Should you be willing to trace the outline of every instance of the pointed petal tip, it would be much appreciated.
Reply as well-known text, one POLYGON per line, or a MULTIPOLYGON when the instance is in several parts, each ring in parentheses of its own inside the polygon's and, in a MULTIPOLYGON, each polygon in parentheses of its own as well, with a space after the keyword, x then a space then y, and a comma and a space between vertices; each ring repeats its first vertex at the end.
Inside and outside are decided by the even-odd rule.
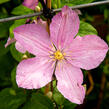
MULTIPOLYGON (((71 102, 76 104, 80 104, 78 105, 83 104, 85 96, 85 89, 82 89, 81 92, 81 96, 74 96, 73 94, 73 97, 71 93, 67 94, 67 92, 64 96, 62 93, 62 95, 71 102), (67 95, 67 96, 66 97, 66 95, 67 95), (69 95, 69 96, 68 97, 68 95, 69 95)), ((61 94, 62 92, 60 88, 60 87, 57 86, 58 89, 61 94)))
POLYGON ((69 7, 66 5, 62 8, 62 15, 66 15, 65 14, 67 15, 69 13, 75 12, 76 14, 81 15, 82 14, 80 10, 79 9, 75 9, 73 10, 69 7))
POLYGON ((57 63, 60 64, 59 66, 57 65, 56 71, 55 74, 58 81, 57 86, 57 88, 62 95, 67 99, 72 102, 78 104, 82 104, 85 97, 85 88, 81 85, 83 82, 83 78, 82 71, 80 69, 73 66, 65 61, 62 63, 57 63), (61 66, 61 68, 59 67, 60 66, 61 66))
POLYGON ((9 37, 5 45, 5 48, 16 41, 16 39, 14 38, 10 39, 10 37, 9 37))
POLYGON ((50 25, 50 37, 52 41, 58 49, 59 45, 61 49, 62 47, 62 49, 66 47, 65 46, 69 45, 77 33, 78 33, 80 21, 79 20, 78 14, 73 10, 68 7, 69 6, 65 6, 61 9, 63 10, 54 16, 50 25))
POLYGON ((63 5, 62 11, 65 10, 70 9, 66 4, 64 7, 63 5))
POLYGON ((72 102, 80 105, 81 104, 83 104, 83 100, 77 99, 72 100, 74 101, 70 101, 72 102))
POLYGON ((5 47, 6 49, 8 45, 8 44, 6 42, 5 47))
POLYGON ((67 15, 70 11, 71 10, 68 6, 64 6, 62 9, 62 16, 63 16, 67 15))

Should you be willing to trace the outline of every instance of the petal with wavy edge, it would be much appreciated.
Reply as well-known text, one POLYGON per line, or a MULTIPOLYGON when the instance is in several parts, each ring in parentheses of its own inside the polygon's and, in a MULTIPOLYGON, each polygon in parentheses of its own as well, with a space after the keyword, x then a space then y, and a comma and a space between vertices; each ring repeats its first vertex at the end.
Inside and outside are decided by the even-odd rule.
POLYGON ((63 96, 69 100, 74 103, 81 104, 82 104, 85 96, 85 90, 83 86, 81 85, 83 81, 83 77, 82 72, 79 68, 73 66, 69 63, 65 61, 61 62, 59 62, 57 66, 55 74, 58 82, 57 85, 58 90, 62 93, 63 96))
POLYGON ((70 46, 70 47, 67 48, 67 46, 65 51, 66 53, 66 57, 68 54, 67 61, 68 59, 70 63, 75 66, 81 68, 88 70, 95 68, 98 66, 99 66, 99 65, 104 59, 108 50, 108 45, 99 37, 95 35, 87 35, 83 37, 78 36, 75 38, 70 46))
POLYGON ((42 55, 46 56, 44 55, 49 55, 49 51, 51 50, 51 45, 52 47, 49 36, 45 28, 45 27, 42 26, 38 24, 26 24, 21 26, 20 26, 14 29, 14 34, 15 38, 17 41, 18 42, 24 47, 24 49, 31 53, 35 55, 42 55))
POLYGON ((42 87, 49 83, 52 79, 53 72, 54 68, 54 65, 55 63, 51 61, 49 61, 49 57, 39 57, 41 58, 34 57, 36 58, 32 58, 25 60, 21 61, 19 65, 17 66, 17 70, 16 79, 18 86, 23 88, 30 89, 37 89, 42 87))
POLYGON ((71 42, 77 33, 79 28, 80 21, 79 20, 78 14, 73 10, 68 7, 69 6, 65 6, 62 8, 62 12, 60 12, 56 15, 54 16, 50 25, 50 33, 51 37, 50 35, 52 42, 57 46, 55 47, 60 48, 61 46, 61 50, 63 48, 71 42))

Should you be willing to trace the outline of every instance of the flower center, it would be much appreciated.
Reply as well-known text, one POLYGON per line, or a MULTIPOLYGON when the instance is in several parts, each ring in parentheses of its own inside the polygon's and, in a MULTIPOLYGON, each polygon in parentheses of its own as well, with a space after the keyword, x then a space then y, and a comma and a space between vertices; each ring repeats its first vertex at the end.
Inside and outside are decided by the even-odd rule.
POLYGON ((64 59, 64 55, 60 52, 62 51, 57 50, 54 54, 54 58, 57 60, 61 60, 64 59))

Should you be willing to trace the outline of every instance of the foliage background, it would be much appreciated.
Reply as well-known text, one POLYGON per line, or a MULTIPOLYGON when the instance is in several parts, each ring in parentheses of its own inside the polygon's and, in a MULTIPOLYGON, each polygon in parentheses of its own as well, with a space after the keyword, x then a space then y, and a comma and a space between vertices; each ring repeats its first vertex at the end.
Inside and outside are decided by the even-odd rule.
MULTIPOLYGON (((26 19, 22 19, 20 20, 13 21, 2 23, 0 23, 0 109, 50 109, 54 109, 54 106, 62 109, 108 109, 109 107, 109 52, 107 55, 104 62, 97 68, 90 71, 83 71, 84 73, 84 82, 87 86, 87 90, 89 90, 89 88, 92 88, 91 92, 86 95, 86 99, 82 105, 77 105, 72 103, 67 100, 59 93, 55 87, 55 81, 54 83, 54 87, 53 98, 52 100, 47 96, 44 95, 44 88, 43 88, 39 90, 25 90, 17 87, 15 78, 16 74, 16 67, 17 65, 22 59, 23 54, 19 53, 21 52, 16 51, 14 44, 13 44, 6 48, 4 46, 9 36, 14 38, 13 33, 13 29, 18 26, 26 23, 26 19)), ((98 6, 81 9, 82 15, 80 15, 81 22, 80 27, 79 33, 77 33, 81 36, 88 34, 97 34, 105 40, 109 45, 109 5, 101 5, 103 6, 98 6), (92 24, 93 26, 89 25, 92 24)), ((22 5, 23 0, 0 0, 0 18, 4 18, 13 16, 18 15, 22 15, 27 14, 35 12, 34 11, 23 6, 22 5)), ((71 6, 81 4, 93 2, 97 1, 101 1, 99 0, 52 0, 52 8, 60 8, 65 5, 71 6)), ((30 19, 34 19, 37 17, 33 17, 30 19)))

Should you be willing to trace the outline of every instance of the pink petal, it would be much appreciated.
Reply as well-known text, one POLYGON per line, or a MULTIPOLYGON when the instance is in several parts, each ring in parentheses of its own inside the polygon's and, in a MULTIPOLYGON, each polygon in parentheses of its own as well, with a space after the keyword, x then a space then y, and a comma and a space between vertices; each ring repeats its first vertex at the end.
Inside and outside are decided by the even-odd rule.
POLYGON ((38 3, 38 0, 24 0, 23 5, 34 10, 38 3))
POLYGON ((16 42, 16 39, 14 38, 10 39, 10 37, 9 37, 6 44, 5 43, 5 48, 12 43, 16 42))
POLYGON ((79 28, 80 21, 79 20, 78 14, 73 10, 66 6, 65 5, 62 9, 62 12, 58 13, 57 15, 53 17, 52 22, 50 25, 50 33, 52 42, 56 45, 57 48, 61 48, 59 47, 63 48, 71 42, 77 33, 79 28))
POLYGON ((75 9, 75 11, 78 15, 82 15, 81 11, 77 9, 75 9))
POLYGON ((34 20, 33 23, 42 25, 42 26, 46 28, 47 26, 47 21, 43 21, 41 18, 37 18, 37 20, 34 20))
POLYGON ((37 89, 42 87, 49 83, 52 79, 53 72, 54 68, 54 62, 50 61, 49 62, 49 57, 39 57, 41 58, 36 57, 35 58, 31 58, 31 59, 24 60, 18 65, 17 70, 16 80, 19 87, 25 88, 28 89, 37 89))
POLYGON ((69 100, 74 103, 81 104, 82 104, 85 96, 85 90, 83 86, 81 85, 83 81, 83 77, 82 72, 79 68, 75 67, 68 63, 69 62, 63 61, 65 62, 59 62, 57 66, 56 70, 55 74, 56 72, 56 77, 58 81, 57 87, 60 92, 61 92, 63 96, 69 100))
POLYGON ((17 41, 15 45, 16 48, 19 52, 24 53, 26 52, 25 48, 22 46, 24 45, 22 45, 17 41))
POLYGON ((37 21, 37 23, 45 27, 46 29, 47 25, 47 21, 43 21, 40 17, 37 21))
POLYGON ((95 35, 87 35, 83 37, 81 37, 77 36, 73 41, 70 47, 67 48, 65 52, 66 52, 66 57, 68 54, 67 60, 69 60, 71 64, 77 67, 89 70, 97 67, 104 59, 108 50, 108 45, 99 37, 95 35))
POLYGON ((42 55, 47 55, 49 54, 48 50, 49 51, 51 50, 50 46, 51 48, 51 44, 49 36, 45 28, 42 26, 38 24, 27 24, 20 26, 15 29, 14 30, 14 34, 15 38, 24 48, 26 50, 31 53, 35 55, 39 54, 42 55))

